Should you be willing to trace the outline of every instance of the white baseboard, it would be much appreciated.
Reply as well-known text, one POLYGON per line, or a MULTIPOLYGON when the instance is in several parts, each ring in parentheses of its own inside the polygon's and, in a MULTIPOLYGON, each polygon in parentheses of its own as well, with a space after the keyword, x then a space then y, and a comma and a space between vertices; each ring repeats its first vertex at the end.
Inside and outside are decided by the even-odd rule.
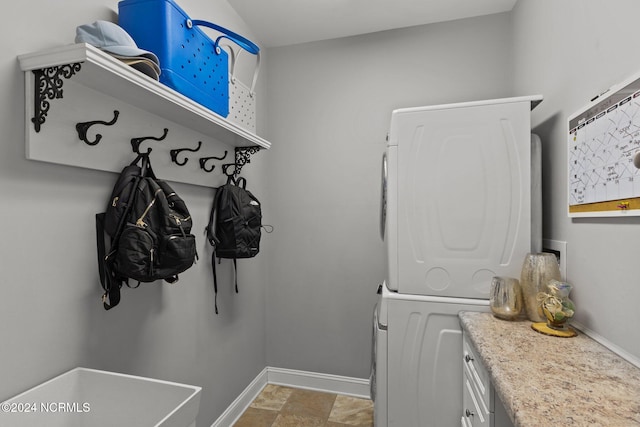
POLYGON ((369 399, 369 380, 349 377, 280 368, 266 367, 244 390, 212 425, 211 427, 230 427, 234 424, 267 384, 273 384, 317 391, 333 393, 369 399))
POLYGON ((370 398, 369 379, 364 379, 327 374, 278 368, 268 367, 268 383, 318 391, 333 393, 368 399, 370 398))
POLYGON ((267 384, 268 374, 268 368, 265 368, 245 389, 231 404, 223 413, 212 425, 211 427, 231 427, 240 417, 267 384))

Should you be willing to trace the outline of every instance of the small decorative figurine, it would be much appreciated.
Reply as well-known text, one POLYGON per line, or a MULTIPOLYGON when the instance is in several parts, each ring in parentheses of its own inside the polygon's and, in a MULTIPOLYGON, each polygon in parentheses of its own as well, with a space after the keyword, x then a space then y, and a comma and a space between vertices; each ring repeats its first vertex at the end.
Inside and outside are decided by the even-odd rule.
POLYGON ((546 292, 538 292, 537 299, 540 309, 546 318, 546 323, 542 322, 534 323, 532 326, 534 330, 549 335, 565 337, 572 337, 577 334, 575 330, 568 325, 568 321, 574 316, 575 310, 575 306, 568 296, 572 289, 572 285, 568 283, 555 280, 550 280, 546 286, 546 292))

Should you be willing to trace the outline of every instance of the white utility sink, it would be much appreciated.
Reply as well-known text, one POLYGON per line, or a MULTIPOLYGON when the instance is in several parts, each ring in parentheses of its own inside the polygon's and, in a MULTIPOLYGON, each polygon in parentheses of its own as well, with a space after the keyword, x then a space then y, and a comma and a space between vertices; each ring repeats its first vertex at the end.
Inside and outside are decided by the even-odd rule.
POLYGON ((14 397, 0 404, 0 427, 31 427, 36 426, 59 427, 195 427, 195 421, 199 408, 201 387, 170 382, 135 376, 84 368, 76 368, 14 397))

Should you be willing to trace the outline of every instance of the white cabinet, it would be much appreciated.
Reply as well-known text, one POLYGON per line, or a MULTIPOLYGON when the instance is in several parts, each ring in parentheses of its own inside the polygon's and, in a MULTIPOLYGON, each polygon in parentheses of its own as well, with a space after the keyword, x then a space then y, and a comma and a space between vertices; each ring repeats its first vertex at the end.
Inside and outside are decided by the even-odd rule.
POLYGON ((493 387, 490 375, 475 352, 465 333, 463 332, 463 404, 461 422, 461 427, 513 427, 504 407, 493 387))

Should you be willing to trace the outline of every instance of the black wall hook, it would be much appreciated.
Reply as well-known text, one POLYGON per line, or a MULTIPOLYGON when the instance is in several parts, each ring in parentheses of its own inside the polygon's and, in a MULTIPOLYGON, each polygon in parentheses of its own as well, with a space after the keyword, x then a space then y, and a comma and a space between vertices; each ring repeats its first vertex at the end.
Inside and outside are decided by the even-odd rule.
MULTIPOLYGON (((168 133, 168 129, 164 127, 164 134, 160 137, 155 137, 151 136, 147 137, 143 137, 135 138, 131 139, 131 143, 133 151, 137 154, 143 154, 141 153, 140 152, 140 144, 144 141, 149 139, 159 141, 161 141, 165 139, 168 133)), ((153 150, 149 147, 147 151, 145 154, 149 154, 153 150)))
POLYGON ((231 177, 233 178, 237 175, 239 174, 238 167, 239 166, 235 163, 231 163, 227 164, 223 164, 222 167, 223 172, 227 177, 231 177), (233 171, 229 172, 229 168, 230 168, 233 167, 233 171))
POLYGON ((199 159, 200 167, 207 172, 211 172, 215 169, 215 165, 214 164, 211 168, 207 169, 206 164, 208 160, 213 160, 211 159, 220 160, 224 160, 227 156, 228 152, 226 149, 222 157, 214 157, 216 156, 208 157, 203 157, 199 159))
POLYGON ((79 139, 83 141, 87 144, 93 146, 98 144, 102 138, 102 134, 96 134, 94 141, 89 141, 87 137, 87 133, 90 127, 97 124, 101 124, 107 126, 111 126, 115 124, 119 116, 119 111, 114 109, 114 118, 109 122, 98 120, 86 122, 80 122, 76 124, 76 128, 78 135, 79 139))
POLYGON ((180 166, 184 166, 188 161, 189 160, 187 157, 181 162, 178 161, 177 156, 180 152, 185 151, 195 152, 199 151, 202 145, 202 141, 198 141, 198 145, 196 149, 188 148, 174 149, 170 150, 170 155, 173 162, 180 166))

